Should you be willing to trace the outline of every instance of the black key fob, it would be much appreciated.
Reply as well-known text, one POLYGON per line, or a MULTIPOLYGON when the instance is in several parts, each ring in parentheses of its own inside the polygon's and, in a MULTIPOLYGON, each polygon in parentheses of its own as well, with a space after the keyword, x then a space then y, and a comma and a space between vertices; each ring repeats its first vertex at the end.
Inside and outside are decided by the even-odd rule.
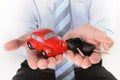
POLYGON ((71 50, 76 54, 80 52, 76 49, 79 48, 84 55, 89 56, 90 56, 95 48, 94 45, 90 44, 91 43, 86 42, 79 38, 71 38, 67 40, 66 39, 67 45, 69 50, 71 50))

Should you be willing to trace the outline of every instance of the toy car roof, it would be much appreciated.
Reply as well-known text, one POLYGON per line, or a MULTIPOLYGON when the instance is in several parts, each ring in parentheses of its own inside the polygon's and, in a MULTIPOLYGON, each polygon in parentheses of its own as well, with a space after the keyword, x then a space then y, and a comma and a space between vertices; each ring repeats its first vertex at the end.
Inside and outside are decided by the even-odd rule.
POLYGON ((37 30, 36 30, 31 33, 39 36, 43 36, 48 33, 53 32, 51 29, 44 28, 37 30))

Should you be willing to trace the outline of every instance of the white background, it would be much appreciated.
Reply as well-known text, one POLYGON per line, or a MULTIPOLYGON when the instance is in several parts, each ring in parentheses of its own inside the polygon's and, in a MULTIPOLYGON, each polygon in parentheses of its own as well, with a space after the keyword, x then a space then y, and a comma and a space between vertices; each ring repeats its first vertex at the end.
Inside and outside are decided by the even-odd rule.
MULTIPOLYGON (((22 0, 0 0, 0 80, 11 80, 11 78, 12 78, 14 74, 15 76, 16 71, 20 66, 20 64, 23 60, 24 59, 17 54, 22 51, 21 50, 21 49, 14 51, 10 52, 6 52, 3 48, 3 44, 8 40, 12 39, 12 38, 14 34, 11 33, 10 27, 14 27, 13 23, 16 22, 18 15, 15 14, 20 13, 18 9, 19 8, 21 3, 22 3, 22 0), (8 35, 9 33, 9 37, 8 35)), ((120 5, 120 0, 117 0, 117 6, 116 11, 117 9, 116 20, 116 30, 115 39, 115 43, 114 47, 110 50, 110 54, 106 55, 103 56, 104 62, 103 60, 103 65, 111 72, 116 76, 118 80, 120 80, 120 62, 119 64, 120 58, 120 8, 119 3, 120 5)))

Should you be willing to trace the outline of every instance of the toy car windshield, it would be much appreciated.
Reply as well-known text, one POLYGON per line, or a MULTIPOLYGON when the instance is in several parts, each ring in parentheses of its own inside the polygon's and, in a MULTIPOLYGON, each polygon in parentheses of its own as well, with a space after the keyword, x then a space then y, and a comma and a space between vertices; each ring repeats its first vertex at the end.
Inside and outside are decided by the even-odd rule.
POLYGON ((33 34, 32 33, 31 37, 36 40, 40 42, 44 41, 38 36, 33 34))
POLYGON ((49 32, 51 33, 46 34, 44 37, 45 40, 49 39, 53 37, 58 36, 53 32, 49 32))

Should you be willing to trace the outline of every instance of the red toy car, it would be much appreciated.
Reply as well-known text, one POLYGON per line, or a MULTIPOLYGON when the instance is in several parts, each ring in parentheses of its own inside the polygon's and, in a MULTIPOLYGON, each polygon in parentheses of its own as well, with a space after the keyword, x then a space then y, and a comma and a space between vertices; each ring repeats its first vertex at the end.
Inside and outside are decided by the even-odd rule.
POLYGON ((30 36, 27 40, 27 44, 30 50, 32 50, 37 49, 35 50, 40 51, 40 55, 46 58, 53 56, 55 56, 59 54, 61 54, 67 50, 67 44, 64 40, 60 39, 62 38, 60 37, 55 33, 51 30, 49 29, 38 29, 40 30, 33 31, 30 36))

